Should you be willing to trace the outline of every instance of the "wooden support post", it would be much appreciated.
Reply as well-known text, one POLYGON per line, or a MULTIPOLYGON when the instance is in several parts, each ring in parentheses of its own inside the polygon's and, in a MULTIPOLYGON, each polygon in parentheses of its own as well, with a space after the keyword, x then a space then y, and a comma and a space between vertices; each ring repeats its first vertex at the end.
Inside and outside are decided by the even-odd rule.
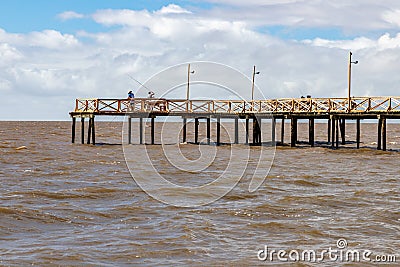
POLYGON ((132 119, 129 115, 128 120, 128 144, 131 144, 132 142, 132 119))
POLYGON ((207 119, 207 144, 210 145, 211 133, 211 120, 209 116, 207 119))
POLYGON ((378 136, 377 149, 380 150, 382 149, 382 120, 379 116, 378 123, 378 136))
POLYGON ((331 140, 331 119, 328 119, 328 144, 330 144, 331 140))
POLYGON ((185 118, 183 118, 183 123, 182 136, 183 134, 182 138, 182 142, 185 143, 186 143, 186 139, 187 135, 186 137, 187 131, 186 132, 187 119, 185 118))
POLYGON ((387 150, 387 146, 386 139, 387 135, 386 134, 387 130, 386 129, 387 124, 386 123, 386 118, 382 118, 382 150, 385 151, 387 150))
POLYGON ((255 117, 253 119, 253 145, 261 145, 261 129, 260 125, 259 120, 262 120, 255 117))
POLYGON ((335 146, 335 130, 336 128, 335 123, 336 119, 333 117, 330 119, 331 123, 331 147, 334 148, 335 146))
POLYGON ((356 124, 357 124, 356 129, 357 127, 356 132, 356 137, 357 149, 361 148, 360 147, 360 120, 358 117, 356 124))
POLYGON ((72 119, 72 137, 71 135, 72 141, 71 139, 72 143, 75 143, 76 125, 76 119, 74 116, 72 119))
POLYGON ((345 131, 346 133, 346 122, 344 118, 342 119, 340 119, 340 124, 341 140, 341 144, 344 145, 346 144, 345 131))
POLYGON ((256 118, 257 124, 257 145, 261 145, 262 143, 262 136, 261 131, 262 133, 262 127, 261 129, 262 125, 261 120, 263 119, 259 118, 256 118))
POLYGON ((286 119, 282 118, 281 127, 281 141, 282 145, 284 144, 284 140, 285 124, 285 120, 286 119))
POLYGON ((92 145, 95 145, 96 144, 95 137, 95 119, 93 115, 91 128, 92 130, 92 145))
POLYGON ((143 144, 143 118, 141 118, 143 117, 139 118, 139 143, 142 144, 143 144))
POLYGON ((84 131, 85 119, 83 116, 81 119, 81 143, 84 144, 84 133, 85 135, 84 131))
POLYGON ((195 126, 195 138, 194 143, 197 144, 198 144, 198 137, 199 123, 199 119, 197 118, 195 118, 195 124, 194 122, 195 126))
POLYGON ((154 145, 155 143, 155 117, 152 116, 151 119, 151 144, 154 145))
POLYGON ((234 136, 235 140, 234 143, 237 144, 239 143, 239 119, 237 118, 235 118, 235 138, 234 136))
POLYGON ((220 117, 217 117, 217 140, 216 145, 219 146, 220 144, 220 123, 221 125, 220 121, 220 117))
POLYGON ((91 126, 92 128, 92 118, 89 118, 88 123, 88 131, 87 140, 87 144, 90 144, 91 140, 91 135, 92 131, 91 126))
POLYGON ((272 126, 271 124, 272 127, 271 132, 271 139, 272 137, 271 141, 273 146, 277 145, 276 144, 276 119, 277 118, 273 117, 271 122, 272 126))
POLYGON ((335 128, 336 134, 335 140, 336 144, 336 147, 338 150, 339 146, 339 120, 341 119, 337 118, 335 119, 336 123, 335 121, 336 130, 335 128))
POLYGON ((315 129, 314 124, 314 118, 310 118, 309 121, 309 143, 311 147, 314 147, 314 127, 315 129))
POLYGON ((245 126, 246 130, 245 128, 246 133, 245 144, 248 145, 249 143, 249 119, 250 118, 246 117, 246 124, 245 126))
POLYGON ((292 117, 291 120, 291 147, 295 147, 297 142, 297 118, 292 117))

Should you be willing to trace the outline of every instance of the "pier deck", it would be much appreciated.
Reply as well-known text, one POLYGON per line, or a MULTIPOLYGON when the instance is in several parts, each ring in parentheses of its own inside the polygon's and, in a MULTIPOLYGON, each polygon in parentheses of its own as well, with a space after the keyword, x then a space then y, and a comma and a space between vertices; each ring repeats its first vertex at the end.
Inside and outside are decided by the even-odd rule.
MULTIPOLYGON (((272 119, 272 141, 275 142, 275 133, 276 119, 281 119, 283 124, 285 119, 291 120, 291 146, 296 146, 297 140, 297 119, 309 119, 309 144, 314 147, 314 119, 328 119, 328 141, 334 149, 339 147, 339 131, 341 138, 341 143, 345 144, 345 132, 346 120, 357 120, 357 128, 356 141, 358 149, 360 142, 360 119, 378 119, 378 149, 386 150, 386 119, 400 119, 400 97, 362 97, 342 98, 292 98, 257 100, 252 101, 240 100, 194 100, 153 98, 117 99, 76 99, 75 108, 70 114, 72 118, 72 142, 75 142, 75 132, 76 118, 81 118, 82 126, 82 143, 84 143, 84 119, 89 117, 88 143, 95 143, 94 117, 99 116, 129 116, 129 130, 130 128, 131 118, 140 118, 140 126, 144 118, 152 118, 152 144, 154 144, 154 119, 159 116, 175 116, 183 118, 183 142, 186 142, 186 123, 189 118, 195 119, 197 125, 199 119, 207 119, 207 134, 208 140, 210 135, 210 118, 217 118, 217 145, 219 145, 219 135, 220 119, 235 119, 235 144, 238 139, 237 119, 246 119, 246 143, 248 143, 249 129, 249 119, 253 119, 253 145, 261 145, 261 130, 259 126, 261 119, 272 119)), ((284 133, 280 133, 282 144, 284 139, 284 133)), ((198 127, 195 127, 195 136, 198 136, 198 127)), ((142 142, 142 135, 139 140, 142 142)))

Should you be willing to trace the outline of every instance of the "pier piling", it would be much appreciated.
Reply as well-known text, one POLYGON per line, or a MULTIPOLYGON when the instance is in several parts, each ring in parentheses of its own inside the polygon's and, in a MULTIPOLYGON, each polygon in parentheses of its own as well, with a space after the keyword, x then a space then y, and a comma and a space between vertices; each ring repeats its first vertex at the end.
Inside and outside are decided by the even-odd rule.
POLYGON ((81 144, 84 144, 84 137, 85 131, 84 133, 85 123, 85 119, 83 116, 81 119, 81 144))
POLYGON ((210 145, 211 135, 211 118, 209 117, 207 117, 207 131, 206 136, 207 134, 207 144, 210 145))
POLYGON ((143 119, 141 116, 139 119, 139 143, 142 144, 143 144, 143 119))
POLYGON ((234 143, 237 144, 239 143, 239 120, 240 119, 236 118, 234 120, 235 126, 234 124, 235 130, 234 128, 235 136, 234 135, 235 140, 234 143))
POLYGON ((88 123, 88 131, 87 140, 87 144, 90 144, 91 140, 92 128, 92 120, 93 119, 89 118, 88 123))
POLYGON ((198 144, 199 128, 199 119, 197 118, 195 118, 195 122, 194 124, 195 130, 194 128, 195 132, 195 138, 194 143, 197 144, 198 144))
POLYGON ((381 122, 380 125, 381 123, 381 128, 382 140, 381 145, 382 143, 382 150, 385 151, 387 150, 386 145, 387 145, 386 140, 386 126, 387 126, 386 122, 386 118, 385 117, 381 117, 383 118, 380 118, 381 122))
POLYGON ((221 126, 220 117, 217 117, 216 128, 217 140, 216 145, 219 146, 220 146, 220 130, 221 126))
POLYGON ((271 130, 271 137, 272 145, 275 145, 276 143, 276 119, 274 116, 271 121, 271 125, 272 129, 271 130))
POLYGON ((346 122, 345 118, 343 118, 339 120, 340 122, 340 126, 341 140, 341 144, 344 145, 346 144, 346 140, 345 136, 346 130, 346 122))
POLYGON ((292 117, 291 120, 291 147, 295 147, 297 142, 297 118, 292 117))
POLYGON ((76 117, 72 117, 72 128, 71 139, 72 143, 75 143, 76 127, 76 117))
POLYGON ((383 121, 381 117, 379 117, 378 122, 378 134, 377 149, 380 150, 382 149, 382 127, 383 121))
POLYGON ((356 123, 356 137, 357 149, 361 148, 360 147, 360 120, 361 119, 357 118, 356 123))
POLYGON ((94 116, 90 119, 92 119, 91 127, 92 131, 92 145, 95 145, 96 144, 95 133, 95 118, 94 116))
POLYGON ((154 145, 155 143, 155 118, 153 115, 151 118, 151 144, 154 145))
POLYGON ((314 119, 312 118, 310 119, 309 120, 309 145, 312 147, 314 147, 314 142, 315 144, 314 139, 315 137, 314 132, 314 119))
POLYGON ((336 134, 335 139, 336 145, 336 149, 340 148, 339 147, 339 126, 340 120, 339 118, 335 118, 335 122, 336 120, 335 125, 336 129, 335 130, 336 134))
POLYGON ((128 119, 128 144, 132 144, 132 117, 129 116, 128 119))
POLYGON ((327 124, 328 128, 327 132, 328 130, 327 136, 328 134, 328 141, 327 141, 329 145, 331 142, 331 119, 328 119, 328 123, 327 124))
POLYGON ((246 115, 245 125, 245 129, 246 127, 245 132, 246 132, 245 135, 245 144, 248 145, 249 143, 249 119, 246 115))
POLYGON ((187 118, 183 118, 182 134, 182 143, 186 143, 187 133, 186 129, 187 125, 187 118))

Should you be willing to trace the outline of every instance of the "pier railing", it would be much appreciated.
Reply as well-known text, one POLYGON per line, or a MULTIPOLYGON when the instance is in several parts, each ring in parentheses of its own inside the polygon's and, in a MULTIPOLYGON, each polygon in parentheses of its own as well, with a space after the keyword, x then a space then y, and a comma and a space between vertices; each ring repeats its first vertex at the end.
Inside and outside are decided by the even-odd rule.
POLYGON ((288 98, 247 101, 243 100, 193 100, 173 99, 151 98, 135 98, 134 100, 124 99, 76 99, 76 104, 74 112, 81 113, 103 113, 108 114, 117 113, 142 112, 175 113, 226 113, 230 114, 245 113, 350 113, 400 112, 400 97, 353 97, 349 103, 348 98, 288 98))

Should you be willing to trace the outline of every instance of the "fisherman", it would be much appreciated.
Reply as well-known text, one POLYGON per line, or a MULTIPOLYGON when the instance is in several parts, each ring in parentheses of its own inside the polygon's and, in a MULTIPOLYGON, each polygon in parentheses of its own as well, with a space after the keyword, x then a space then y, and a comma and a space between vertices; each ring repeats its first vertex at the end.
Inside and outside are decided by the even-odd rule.
POLYGON ((129 107, 129 111, 133 111, 134 109, 134 97, 135 97, 133 92, 131 91, 128 92, 129 107))

